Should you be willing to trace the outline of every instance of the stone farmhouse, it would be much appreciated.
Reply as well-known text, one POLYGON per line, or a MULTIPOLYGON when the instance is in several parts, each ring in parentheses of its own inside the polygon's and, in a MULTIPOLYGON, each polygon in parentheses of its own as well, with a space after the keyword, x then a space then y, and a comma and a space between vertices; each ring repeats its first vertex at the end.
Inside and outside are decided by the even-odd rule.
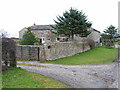
MULTIPOLYGON (((39 40, 40 42, 40 43, 44 44, 42 43, 51 42, 52 41, 53 42, 68 41, 68 38, 64 37, 62 37, 58 36, 53 33, 54 30, 51 25, 35 25, 35 24, 32 26, 30 26, 32 30, 32 31, 39 40)), ((90 35, 87 37, 93 40, 97 43, 101 42, 100 41, 100 31, 98 31, 93 28, 90 28, 87 30, 91 31, 90 35)), ((27 32, 27 28, 26 27, 24 28, 23 29, 19 31, 19 38, 21 39, 23 35, 25 32, 26 30, 27 32)), ((79 38, 77 36, 74 38, 79 38)))
MULTIPOLYGON (((58 39, 55 39, 59 36, 57 36, 51 32, 55 30, 50 26, 52 25, 35 25, 35 24, 32 26, 30 26, 32 30, 32 31, 36 37, 37 38, 40 40, 40 43, 43 43, 51 41, 55 41, 58 39)), ((24 28, 20 31, 19 32, 19 38, 21 39, 23 35, 25 32, 26 30, 27 32, 27 28, 26 27, 24 28)))

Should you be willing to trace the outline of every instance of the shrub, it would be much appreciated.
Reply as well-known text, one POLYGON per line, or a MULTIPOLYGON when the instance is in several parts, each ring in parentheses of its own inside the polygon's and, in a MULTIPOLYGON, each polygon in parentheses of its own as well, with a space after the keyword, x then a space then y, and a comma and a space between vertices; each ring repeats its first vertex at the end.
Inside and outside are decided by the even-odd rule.
POLYGON ((28 28, 28 29, 24 34, 21 40, 20 39, 20 44, 23 45, 33 45, 37 43, 38 41, 35 36, 31 31, 31 28, 28 28))

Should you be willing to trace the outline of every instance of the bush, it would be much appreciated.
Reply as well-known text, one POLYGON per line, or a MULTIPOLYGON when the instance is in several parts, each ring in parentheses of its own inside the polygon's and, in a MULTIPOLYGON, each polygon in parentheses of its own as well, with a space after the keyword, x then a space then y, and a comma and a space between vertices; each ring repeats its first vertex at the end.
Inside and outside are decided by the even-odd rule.
POLYGON ((21 40, 20 39, 20 44, 23 45, 33 45, 37 43, 38 41, 35 36, 31 31, 31 28, 28 28, 28 29, 24 34, 21 40))

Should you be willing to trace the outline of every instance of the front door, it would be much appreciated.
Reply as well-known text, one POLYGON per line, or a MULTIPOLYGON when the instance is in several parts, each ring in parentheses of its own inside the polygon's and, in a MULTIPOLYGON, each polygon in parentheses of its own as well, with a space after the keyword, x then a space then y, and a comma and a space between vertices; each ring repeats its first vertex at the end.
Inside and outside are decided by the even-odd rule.
POLYGON ((42 43, 42 39, 40 39, 40 46, 42 43))

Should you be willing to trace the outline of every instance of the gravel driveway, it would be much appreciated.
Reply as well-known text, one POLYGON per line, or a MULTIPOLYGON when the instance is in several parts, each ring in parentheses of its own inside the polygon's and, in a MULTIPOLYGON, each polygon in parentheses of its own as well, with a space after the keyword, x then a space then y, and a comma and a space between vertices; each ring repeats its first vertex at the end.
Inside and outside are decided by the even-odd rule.
POLYGON ((65 83, 71 87, 74 88, 116 88, 118 87, 117 82, 118 78, 117 80, 118 74, 118 68, 117 70, 118 64, 116 62, 107 64, 95 65, 63 65, 53 64, 43 63, 27 61, 18 61, 18 63, 34 64, 39 65, 48 66, 46 67, 41 67, 29 66, 17 65, 17 66, 32 72, 40 73, 41 74, 55 79, 65 83))

